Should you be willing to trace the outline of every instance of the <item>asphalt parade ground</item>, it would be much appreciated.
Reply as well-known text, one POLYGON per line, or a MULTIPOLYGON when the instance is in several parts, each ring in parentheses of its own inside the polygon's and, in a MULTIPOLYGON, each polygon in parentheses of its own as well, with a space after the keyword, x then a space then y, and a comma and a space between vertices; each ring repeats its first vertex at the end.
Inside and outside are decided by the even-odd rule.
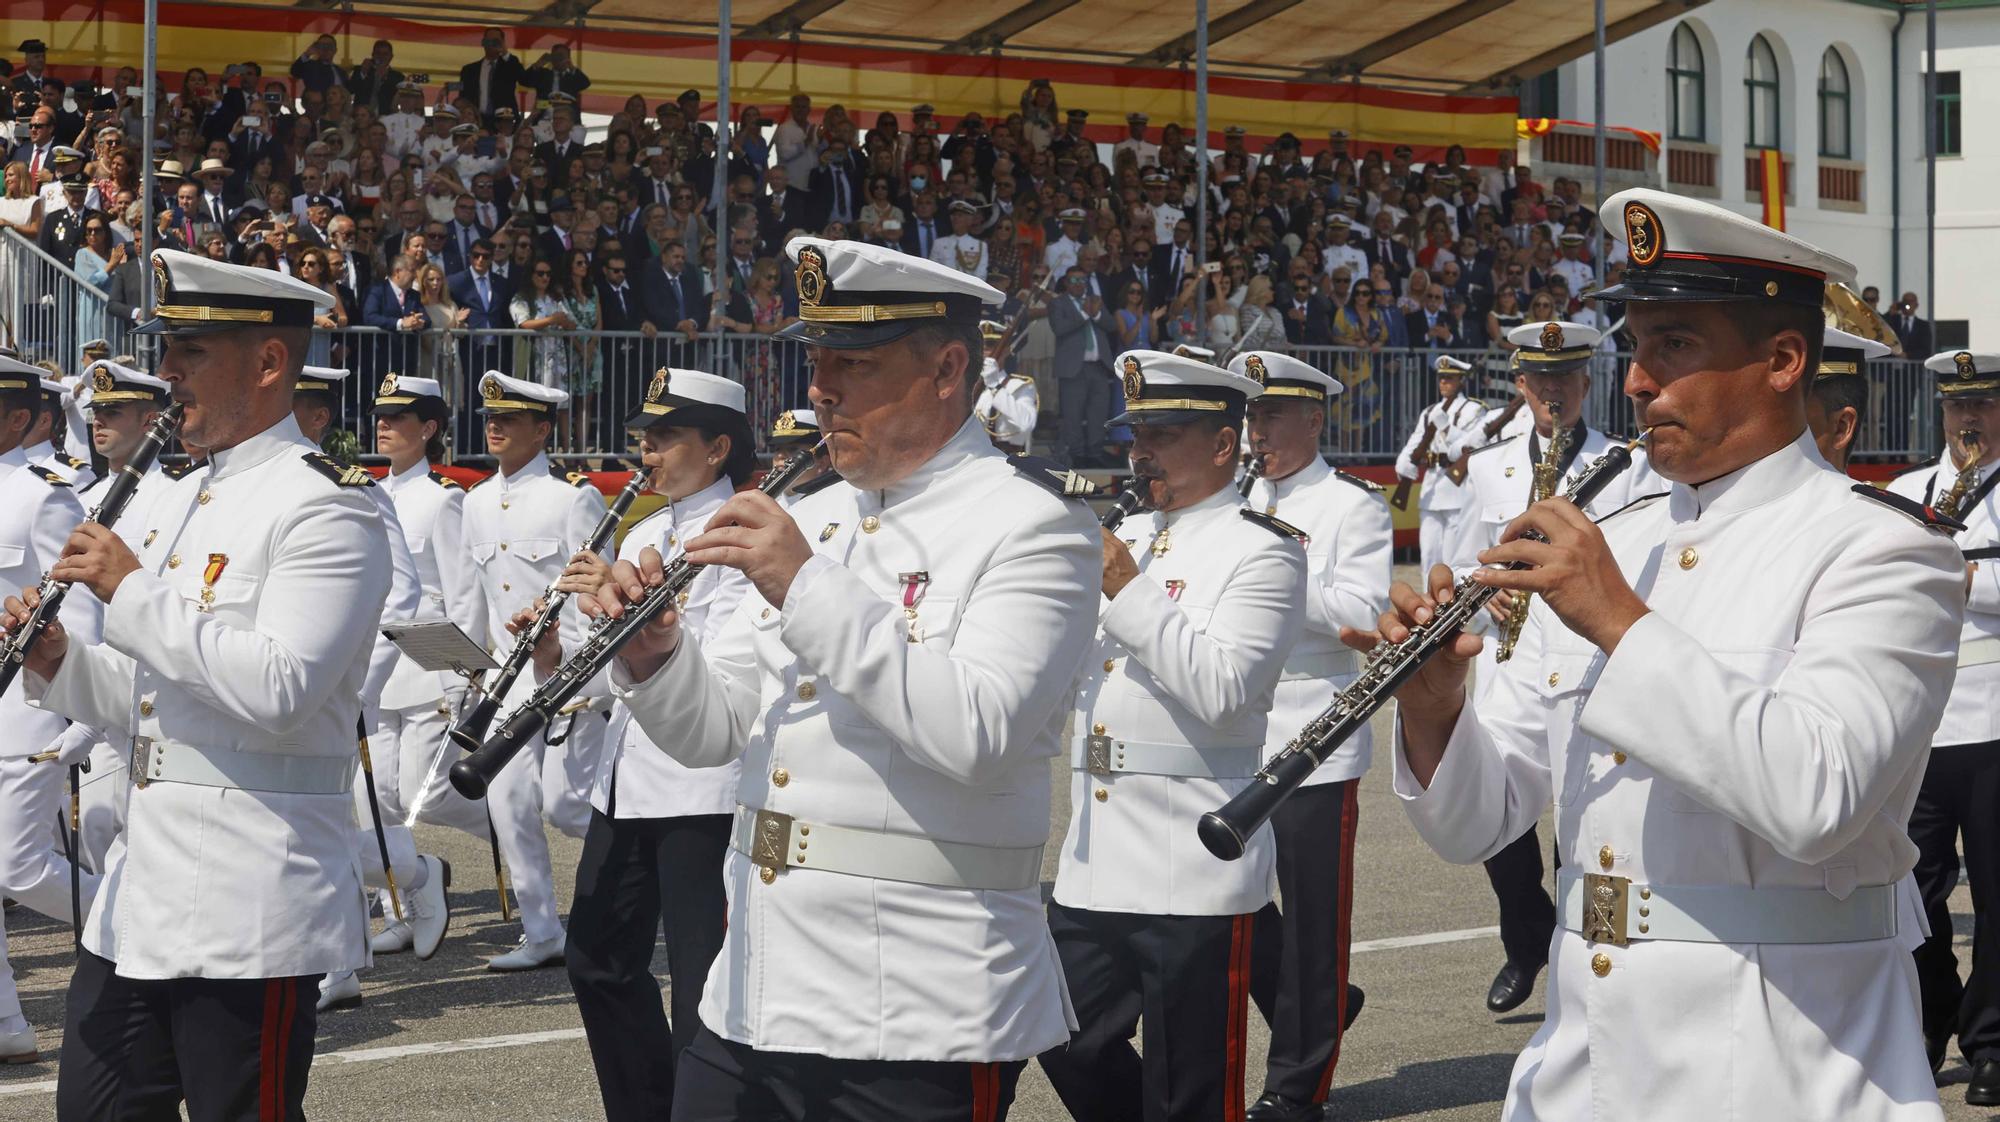
MULTIPOLYGON (((454 865, 453 917, 443 948, 428 964, 406 954, 382 957, 362 977, 365 1000, 361 1008, 322 1015, 306 1108, 314 1122, 437 1122, 494 1119, 524 1122, 602 1117, 589 1055, 565 974, 559 967, 510 976, 488 973, 482 960, 511 947, 519 925, 501 922, 485 843, 455 831, 427 826, 417 830, 418 848, 443 854, 454 865)), ((1376 762, 1362 782, 1356 860, 1351 978, 1367 992, 1365 1009, 1344 1043, 1331 1097, 1332 1119, 1496 1119, 1514 1056, 1543 1021, 1542 986, 1520 1010, 1496 1018, 1483 1007, 1486 988, 1502 961, 1493 898, 1480 868, 1445 865, 1419 840, 1391 793, 1384 718, 1378 715, 1376 762)), ((74 961, 69 927, 18 906, 6 915, 7 939, 25 1013, 38 1032, 43 1062, 0 1069, 0 1121, 52 1119, 65 991, 74 961)), ((1034 1064, 1024 1071, 1011 1117, 1019 1122, 1061 1122, 1069 1118, 1034 1064)), ((1957 1121, 2000 1117, 1962 1102, 1968 1069, 1954 1048, 1942 1074, 1946 1117, 1957 1121)), ((561 904, 567 909, 580 842, 551 833, 561 904)), ((1259 1094, 1267 1035, 1253 1007, 1247 1094, 1259 1094)), ((1966 966, 1972 922, 1969 890, 1961 885, 1952 903, 1962 969, 1966 966)), ((1059 773, 1046 882, 1067 820, 1068 779, 1059 773)))

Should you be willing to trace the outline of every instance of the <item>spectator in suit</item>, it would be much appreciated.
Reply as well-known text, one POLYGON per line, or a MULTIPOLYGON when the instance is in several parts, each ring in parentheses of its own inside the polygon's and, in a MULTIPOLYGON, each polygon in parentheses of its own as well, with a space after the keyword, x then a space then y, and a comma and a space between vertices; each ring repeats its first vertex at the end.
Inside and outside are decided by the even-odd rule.
POLYGON ((524 83, 525 71, 520 61, 507 50, 505 36, 499 27, 489 27, 484 30, 482 37, 483 57, 461 68, 459 76, 461 88, 485 120, 490 123, 496 110, 503 106, 519 110, 517 87, 524 83))
POLYGON ((806 194, 792 186, 789 173, 782 163, 765 170, 765 187, 756 204, 761 247, 759 255, 777 257, 782 255, 786 237, 791 231, 810 227, 809 204, 806 194))
POLYGON ((1316 291, 1311 268, 1304 260, 1294 259, 1288 269, 1289 282, 1277 301, 1287 341, 1294 346, 1332 346, 1332 307, 1330 302, 1316 291))
POLYGON ((1421 308, 1405 315, 1405 329, 1412 346, 1432 350, 1463 348, 1466 344, 1459 326, 1445 306, 1445 293, 1442 287, 1433 285, 1424 290, 1421 308))
POLYGON ((29 119, 28 137, 14 147, 10 161, 23 163, 29 167, 32 188, 37 189, 54 179, 54 150, 56 146, 56 113, 48 108, 36 108, 29 119))
POLYGON ((540 99, 548 100, 558 93, 577 98, 591 85, 591 80, 583 71, 572 65, 569 44, 558 42, 525 70, 524 83, 534 90, 540 99))
POLYGON ((599 425, 615 425, 630 409, 641 374, 639 341, 615 333, 640 331, 645 320, 646 310, 639 291, 633 283, 628 259, 623 253, 613 252, 605 255, 601 263, 598 301, 601 329, 612 335, 603 341, 605 390, 601 397, 599 425))
POLYGON ((333 60, 337 46, 336 38, 329 34, 321 34, 309 46, 305 52, 291 64, 290 75, 299 81, 304 89, 323 95, 330 88, 344 81, 333 60))
POLYGON ((668 244, 662 253, 647 264, 641 273, 639 287, 642 318, 639 326, 649 345, 642 349, 646 356, 645 364, 648 369, 663 365, 690 365, 677 359, 705 328, 709 311, 709 299, 696 270, 688 269, 685 243, 677 241, 668 244), (653 342, 660 332, 676 334, 681 338, 653 342))
POLYGON ((1195 255, 1191 241, 1193 228, 1191 222, 1183 217, 1173 224, 1170 242, 1157 246, 1153 251, 1152 284, 1148 299, 1151 306, 1163 306, 1171 303, 1180 290, 1182 279, 1191 274, 1194 267, 1195 255))
POLYGON ((1914 291, 1905 291, 1888 317, 1891 325, 1902 345, 1902 354, 1919 361, 1930 355, 1933 350, 1931 322, 1918 315, 1919 299, 1914 291))
POLYGON ((812 216, 814 229, 823 229, 830 222, 839 221, 851 227, 856 223, 862 203, 862 184, 861 169, 852 156, 844 139, 831 137, 820 154, 818 167, 813 170, 806 189, 812 203, 812 216))
POLYGON ((429 321, 418 294, 411 287, 419 261, 407 255, 397 255, 390 262, 388 278, 378 282, 365 299, 363 307, 363 324, 392 334, 369 341, 376 345, 363 347, 364 354, 372 361, 372 368, 363 372, 365 376, 413 370, 417 354, 415 333, 424 329, 429 321))
POLYGON ((490 236, 493 230, 481 226, 477 218, 478 201, 469 192, 457 196, 454 201, 452 221, 446 224, 443 247, 437 247, 443 258, 447 275, 463 273, 468 269, 473 244, 490 236))
POLYGON ((107 313, 114 320, 135 325, 142 321, 143 292, 144 278, 141 273, 143 258, 135 253, 112 269, 108 288, 107 313))
POLYGON ((1408 247, 1394 239, 1394 216, 1384 211, 1378 211, 1373 221, 1373 233, 1362 248, 1370 265, 1383 264, 1387 270, 1392 283, 1398 283, 1412 271, 1412 259, 1408 247))
POLYGON ((575 218, 574 205, 567 194, 557 194, 549 200, 548 209, 550 228, 537 239, 536 248, 538 258, 551 261, 557 260, 572 247, 575 218))
MULTIPOLYGON (((1886 402, 1885 419, 1891 446, 1916 447, 1916 435, 1928 426, 1932 412, 1927 402, 1920 403, 1928 394, 1927 388, 1921 393, 1912 378, 1893 379, 1890 399, 1886 402)), ((1932 323, 1918 315, 1919 299, 1914 291, 1905 291, 1891 309, 1887 317, 1900 342, 1903 356, 1919 363, 1934 352, 1932 323)))
POLYGON ((729 251, 723 271, 726 275, 731 293, 748 293, 757 257, 756 250, 757 236, 749 227, 731 230, 728 236, 729 251))
POLYGON ((937 216, 936 196, 928 190, 917 195, 911 202, 912 212, 901 233, 900 247, 904 253, 928 258, 937 241, 946 234, 937 216))
POLYGON ((1105 423, 1111 415, 1112 363, 1116 356, 1116 323, 1100 299, 1087 293, 1084 270, 1073 265, 1064 275, 1063 292, 1049 304, 1048 322, 1056 343, 1053 366, 1059 397, 1059 431, 1056 458, 1066 466, 1089 466, 1104 463, 1105 423))
POLYGON ((485 236, 473 241, 465 270, 447 276, 447 286, 454 303, 469 312, 465 326, 474 333, 467 339, 461 368, 476 374, 491 369, 505 370, 509 350, 500 339, 478 333, 512 328, 509 305, 515 291, 508 280, 495 274, 493 268, 496 252, 495 243, 485 236))
POLYGON ((370 56, 350 71, 346 80, 346 86, 356 105, 370 106, 377 115, 385 115, 393 111, 396 89, 406 79, 402 72, 393 68, 394 46, 389 40, 379 39, 372 44, 370 56))
POLYGON ((570 174, 570 165, 573 158, 582 154, 584 146, 583 138, 575 134, 576 115, 572 106, 558 105, 550 113, 551 139, 535 146, 534 153, 534 165, 548 169, 547 181, 551 188, 561 189, 567 186, 570 174))

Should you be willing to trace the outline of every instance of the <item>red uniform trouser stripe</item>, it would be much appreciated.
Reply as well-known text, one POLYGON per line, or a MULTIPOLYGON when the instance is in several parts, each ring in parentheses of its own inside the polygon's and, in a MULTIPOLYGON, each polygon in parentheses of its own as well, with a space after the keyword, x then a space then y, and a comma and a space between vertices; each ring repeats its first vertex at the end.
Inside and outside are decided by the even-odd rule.
MULTIPOLYGON (((1335 939, 1336 970, 1334 980, 1337 1010, 1336 1025, 1345 1025, 1347 1017, 1347 998, 1351 936, 1354 855, 1358 812, 1358 780, 1346 781, 1339 854, 1339 887, 1336 904, 1337 916, 1335 939)), ((1326 1101, 1339 1059, 1343 1032, 1337 1030, 1331 1055, 1323 1072, 1313 1101, 1320 1104, 1326 1101)))
POLYGON ((1235 916, 1232 922, 1228 975, 1228 991, 1224 1109, 1226 1122, 1243 1122, 1245 1111, 1245 1077, 1251 938, 1254 914, 1235 916))
POLYGON ((999 1122, 999 1093, 1000 1079, 997 1063, 973 1063, 971 1068, 973 1094, 972 1099, 972 1122, 999 1122))
POLYGON ((264 1012, 260 1040, 259 1122, 286 1122, 287 1100, 287 1073, 291 1043, 290 1039, 297 1012, 299 978, 269 979, 266 984, 264 1012))

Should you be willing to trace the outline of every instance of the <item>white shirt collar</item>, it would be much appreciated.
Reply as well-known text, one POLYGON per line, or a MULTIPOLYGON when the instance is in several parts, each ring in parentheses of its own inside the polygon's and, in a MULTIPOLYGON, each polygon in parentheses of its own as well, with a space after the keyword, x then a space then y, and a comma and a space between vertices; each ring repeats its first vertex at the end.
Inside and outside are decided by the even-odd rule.
POLYGON ((400 473, 392 472, 386 474, 383 480, 383 485, 392 492, 418 480, 428 478, 431 466, 427 459, 420 459, 408 469, 400 473))
POLYGON ((1691 521, 1703 517, 1725 516, 1749 510, 1786 495, 1827 469, 1825 461, 1819 457, 1809 429, 1792 442, 1733 472, 1699 485, 1674 483, 1670 497, 1670 512, 1675 521, 1691 521))
POLYGON ((279 421, 268 428, 227 449, 211 450, 207 462, 209 479, 219 479, 246 472, 287 452, 300 451, 317 451, 316 447, 304 437, 293 414, 288 411, 279 421))
POLYGON ((541 476, 548 476, 551 472, 551 465, 545 451, 538 453, 517 472, 511 475, 500 473, 500 483, 504 489, 511 489, 517 481, 531 479, 541 476))
POLYGON ((885 508, 920 494, 935 480, 961 465, 981 457, 1004 455, 992 446, 990 437, 975 415, 968 415, 964 423, 942 447, 908 476, 879 491, 881 505, 885 508))

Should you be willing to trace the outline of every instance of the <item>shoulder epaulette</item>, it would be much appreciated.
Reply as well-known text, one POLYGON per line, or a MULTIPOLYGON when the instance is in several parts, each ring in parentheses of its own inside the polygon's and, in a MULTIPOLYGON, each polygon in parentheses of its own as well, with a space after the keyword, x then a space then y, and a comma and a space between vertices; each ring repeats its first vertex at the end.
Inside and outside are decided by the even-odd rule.
POLYGON ((1371 494, 1384 494, 1385 488, 1380 485, 1361 477, 1349 473, 1335 467, 1333 474, 1338 478, 1371 494))
POLYGON ((1599 525, 1618 515, 1638 508, 1656 499, 1664 497, 1671 492, 1662 491, 1644 495, 1639 497, 1596 520, 1599 525))
POLYGON ((1007 457, 1009 464, 1024 477, 1061 498, 1082 500, 1095 489, 1088 479, 1050 460, 1024 454, 1007 457))
POLYGON ((1243 518, 1266 529, 1283 538, 1294 540, 1303 545, 1309 544, 1310 536, 1302 530, 1274 516, 1250 509, 1244 508, 1238 511, 1243 518))
POLYGON ((795 485, 789 492, 792 496, 802 497, 814 494, 843 480, 838 472, 829 470, 803 483, 795 485))
POLYGON ((162 473, 171 479, 178 480, 191 473, 199 467, 202 461, 190 458, 178 463, 161 466, 162 473))
POLYGON ((90 467, 89 461, 79 459, 66 453, 58 453, 58 460, 73 470, 81 471, 90 467))
POLYGON ((430 480, 448 489, 464 489, 463 485, 455 479, 433 469, 427 474, 430 480))
POLYGON ((1905 514, 1928 528, 1954 533, 1965 529, 1964 523, 1941 514, 1933 507, 1868 483, 1859 483, 1852 486, 1851 491, 1905 514))
POLYGON ((552 476, 579 488, 594 486, 586 472, 567 470, 559 466, 551 465, 550 472, 552 476))
POLYGON ((1909 465, 1894 473, 1890 478, 1896 478, 1919 471, 1939 466, 1936 462, 1927 461, 1909 465))
POLYGON ((27 464, 28 470, 44 481, 52 486, 61 487, 70 487, 71 483, 53 470, 38 464, 27 464))
POLYGON ((344 465, 324 453, 313 452, 302 455, 303 462, 342 487, 371 487, 375 485, 374 477, 365 469, 358 466, 344 465))
POLYGON ((1007 376, 1007 381, 1012 382, 1024 382, 1031 385, 1035 382, 1031 376, 1020 373, 1012 373, 1007 376))
POLYGON ((1520 438, 1520 433, 1513 436, 1504 437, 1472 449, 1467 454, 1468 456, 1506 445, 1520 438))

